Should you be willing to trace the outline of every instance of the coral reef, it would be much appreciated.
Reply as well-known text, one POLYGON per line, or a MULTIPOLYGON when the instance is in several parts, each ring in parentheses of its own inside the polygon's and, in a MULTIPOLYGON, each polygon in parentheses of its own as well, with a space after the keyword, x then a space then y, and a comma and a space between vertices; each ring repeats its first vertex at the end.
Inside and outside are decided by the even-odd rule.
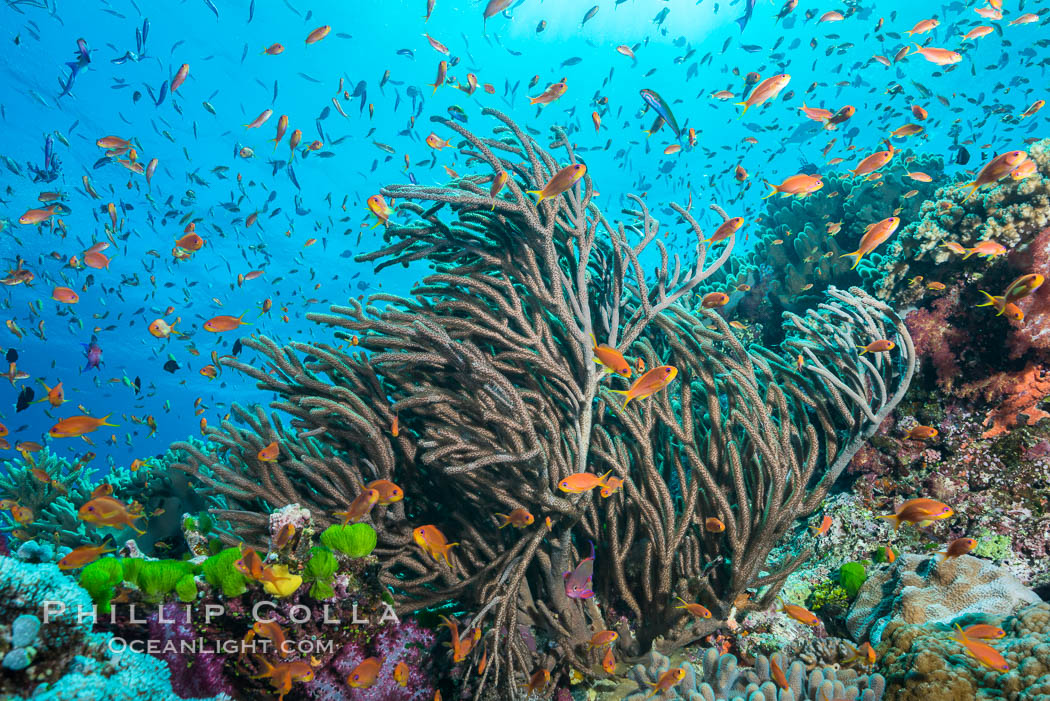
MULTIPOLYGON (((647 649, 658 637, 666 650, 700 639, 741 608, 765 607, 808 550, 767 564, 767 555, 797 517, 812 513, 849 460, 902 398, 914 367, 910 338, 894 312, 859 290, 828 290, 827 302, 804 316, 787 315, 782 352, 743 346, 721 316, 706 309, 693 315, 677 303, 727 260, 732 239, 713 264, 699 240, 695 261, 670 260, 657 235, 660 226, 639 197, 627 223, 611 224, 596 207, 588 175, 563 196, 535 205, 523 191, 542 188, 562 165, 502 113, 485 110, 501 122, 495 138, 481 138, 450 120, 437 120, 461 136, 466 160, 493 174, 461 178, 448 187, 395 186, 382 190, 416 221, 387 226, 385 249, 360 257, 382 268, 425 260, 436 268, 406 300, 385 295, 308 317, 331 330, 335 341, 350 341, 349 350, 321 342, 280 345, 263 336, 242 341, 266 360, 266 369, 224 358, 277 396, 272 413, 235 406, 232 420, 208 431, 212 454, 180 443, 189 460, 176 464, 220 499, 213 512, 253 545, 264 542, 270 512, 294 501, 308 507, 321 527, 373 480, 393 480, 404 492, 405 500, 376 506, 364 520, 376 526, 382 575, 403 613, 456 598, 475 613, 469 626, 486 628, 474 655, 490 651, 479 688, 491 684, 508 696, 558 648, 558 674, 594 672, 586 641, 618 620, 625 651, 647 649), (593 363, 591 334, 628 354, 638 367, 674 366, 680 378, 667 389, 625 408, 593 363), (558 490, 561 479, 590 470, 623 479, 622 492, 605 499, 558 490), (561 575, 586 558, 595 543, 593 598, 569 598, 561 575), (458 544, 446 565, 415 546, 412 529, 427 524, 458 544), (537 524, 521 531, 496 528, 495 514, 526 508, 537 524), (707 605, 714 617, 691 625, 676 606, 675 596, 707 605), (859 358, 856 346, 892 338, 895 352, 859 358), (490 197, 485 186, 500 171, 510 173, 506 197, 490 197), (652 279, 641 262, 652 242, 662 263, 652 279), (275 441, 281 452, 275 461, 258 460, 259 450, 275 441), (726 526, 721 536, 702 529, 712 516, 726 526), (470 515, 493 515, 492 529, 470 515)), ((571 143, 555 128, 553 148, 565 153, 560 163, 576 161, 571 143)), ((685 208, 673 207, 690 232, 702 239, 701 229, 685 208)))
MULTIPOLYGON (((808 668, 806 663, 796 660, 789 663, 783 655, 777 654, 770 658, 758 656, 753 667, 743 667, 732 654, 720 654, 716 648, 707 648, 701 660, 695 663, 684 661, 680 664, 686 672, 682 681, 660 697, 667 699, 702 699, 706 701, 749 701, 754 698, 805 701, 820 701, 844 698, 860 701, 880 701, 886 688, 885 681, 880 674, 860 674, 854 669, 839 669, 834 666, 819 666, 808 668), (786 687, 781 691, 775 681, 771 661, 782 671, 786 687)), ((671 659, 651 650, 647 664, 635 664, 629 674, 641 689, 637 692, 624 697, 628 701, 639 701, 649 697, 650 690, 663 673, 672 667, 671 659)))
POLYGON ((1038 603, 1023 609, 1004 621, 996 618, 966 617, 957 621, 964 626, 982 622, 1000 626, 1007 634, 1001 639, 988 641, 1005 659, 1010 667, 1008 672, 1000 672, 982 664, 967 654, 961 645, 951 639, 951 629, 945 624, 912 624, 896 621, 887 626, 879 649, 881 654, 880 670, 886 679, 887 697, 903 701, 940 701, 1005 699, 1015 701, 1046 698, 1047 690, 1047 676, 1050 672, 1050 604, 1038 603))
POLYGON ((85 699, 131 700, 145 698, 174 701, 181 698, 173 692, 163 663, 144 653, 133 651, 109 634, 92 632, 91 600, 75 581, 52 564, 33 564, 7 557, 0 557, 0 652, 3 668, 0 678, 0 693, 6 698, 45 698, 49 701, 81 701, 85 699), (77 620, 80 610, 88 614, 77 620))
POLYGON ((967 555, 946 559, 904 553, 892 564, 873 568, 870 578, 862 587, 846 619, 847 626, 854 640, 870 639, 873 645, 878 644, 887 625, 893 620, 915 624, 949 622, 964 615, 975 614, 1005 616, 1026 605, 1038 602, 1040 598, 1008 572, 990 562, 967 555))
POLYGON ((992 240, 1013 251, 1020 252, 1050 225, 1050 147, 1050 138, 1031 144, 1028 154, 1037 167, 1037 173, 1023 180, 1005 179, 965 200, 967 190, 954 183, 938 188, 931 197, 923 198, 917 217, 902 217, 905 223, 887 248, 885 257, 879 262, 874 289, 879 297, 887 300, 906 301, 919 292, 908 293, 907 289, 924 290, 923 285, 910 285, 908 281, 916 276, 948 284, 960 278, 973 282, 980 280, 989 263, 975 256, 965 260, 942 245, 950 241, 970 249, 985 240, 992 240))

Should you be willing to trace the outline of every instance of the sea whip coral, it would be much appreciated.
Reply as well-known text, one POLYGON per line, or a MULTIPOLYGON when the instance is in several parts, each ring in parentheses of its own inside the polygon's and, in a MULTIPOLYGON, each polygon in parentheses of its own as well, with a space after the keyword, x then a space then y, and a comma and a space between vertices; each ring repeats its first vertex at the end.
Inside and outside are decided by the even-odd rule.
POLYGON ((527 197, 577 157, 563 130, 553 129, 557 159, 500 112, 484 110, 502 122, 493 138, 479 138, 455 122, 434 118, 464 138, 461 151, 484 175, 463 177, 445 187, 391 186, 381 191, 414 219, 409 225, 390 222, 384 249, 359 257, 378 268, 427 260, 436 270, 415 287, 411 299, 382 295, 309 317, 332 331, 335 340, 361 339, 356 350, 319 342, 281 345, 263 336, 243 343, 266 357, 268 369, 223 359, 277 395, 272 414, 233 407, 246 429, 227 422, 208 433, 225 454, 206 454, 189 446, 185 469, 222 499, 214 513, 235 523, 239 537, 263 542, 267 510, 299 501, 324 521, 375 479, 394 479, 405 491, 405 500, 372 510, 385 577, 401 613, 456 598, 475 611, 461 629, 484 628, 472 655, 489 659, 477 689, 491 684, 515 698, 524 679, 539 666, 593 673, 595 654, 585 648, 593 631, 608 628, 616 606, 634 612, 636 632, 620 624, 620 649, 640 651, 662 637, 668 649, 710 633, 749 589, 763 606, 806 555, 767 565, 768 553, 796 517, 811 514, 852 455, 898 403, 914 371, 914 350, 903 323, 888 307, 855 288, 847 292, 832 289, 827 303, 801 317, 786 315, 788 359, 756 345, 745 349, 721 316, 706 310, 693 315, 677 302, 727 260, 733 239, 709 266, 700 225, 686 209, 671 205, 697 238, 696 261, 672 260, 657 236, 661 225, 637 196, 627 223, 610 223, 595 204, 589 175, 562 196, 537 204, 527 197), (673 364, 681 373, 670 389, 625 408, 592 360, 591 335, 649 366, 673 364), (622 492, 602 500, 595 492, 565 495, 556 486, 570 473, 610 471, 624 480, 622 492), (589 553, 589 540, 597 545, 593 598, 567 598, 561 576, 589 553), (411 529, 431 523, 460 545, 452 552, 452 568, 419 551, 411 529), (674 596, 700 601, 714 612, 713 620, 686 629, 674 596), (526 507, 537 519, 532 528, 500 530, 494 514, 526 507), (859 358, 855 347, 882 338, 895 340, 895 352, 859 358), (489 196, 487 184, 501 171, 511 173, 503 198, 489 196), (258 461, 257 451, 274 440, 282 446, 277 462, 258 461), (726 523, 724 534, 704 533, 701 524, 712 515, 726 523), (646 270, 650 243, 656 246, 660 264, 647 277, 646 270), (401 424, 397 437, 388 430, 396 416, 401 424))

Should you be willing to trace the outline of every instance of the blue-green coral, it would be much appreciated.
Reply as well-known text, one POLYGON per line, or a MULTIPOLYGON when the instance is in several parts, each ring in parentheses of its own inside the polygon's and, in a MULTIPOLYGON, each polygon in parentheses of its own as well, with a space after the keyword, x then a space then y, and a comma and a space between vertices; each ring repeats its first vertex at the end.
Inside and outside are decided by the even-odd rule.
POLYGON ((6 657, 11 650, 32 648, 34 653, 16 653, 16 667, 27 662, 20 670, 9 667, 0 676, 0 697, 45 699, 49 701, 83 701, 87 699, 176 701, 180 698, 171 691, 168 669, 164 662, 147 654, 123 648, 122 641, 107 633, 93 633, 90 615, 78 621, 78 613, 92 611, 92 598, 74 579, 50 563, 34 564, 7 557, 0 557, 0 629, 0 652, 6 657), (30 618, 39 619, 38 627, 30 618))

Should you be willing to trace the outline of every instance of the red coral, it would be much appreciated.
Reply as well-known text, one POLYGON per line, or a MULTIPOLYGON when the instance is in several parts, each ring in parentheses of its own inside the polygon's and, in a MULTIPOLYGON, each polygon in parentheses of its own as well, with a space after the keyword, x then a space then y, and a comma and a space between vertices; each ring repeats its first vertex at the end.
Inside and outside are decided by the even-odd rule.
POLYGON ((1020 416, 1025 416, 1025 425, 1033 425, 1042 418, 1050 418, 1050 414, 1037 407, 1050 393, 1050 369, 1031 362, 1022 370, 1017 372, 1000 372, 978 382, 972 383, 960 389, 959 394, 963 396, 979 397, 989 404, 997 404, 996 408, 990 411, 983 422, 984 427, 991 426, 982 434, 982 438, 991 438, 1006 432, 1021 424, 1020 416))
POLYGON ((905 323, 912 337, 917 356, 931 359, 937 374, 937 382, 945 391, 950 391, 954 380, 959 374, 958 358, 954 348, 966 342, 967 334, 949 322, 948 317, 953 313, 958 302, 959 293, 958 288, 953 288, 950 292, 934 301, 930 309, 915 309, 906 316, 905 323))

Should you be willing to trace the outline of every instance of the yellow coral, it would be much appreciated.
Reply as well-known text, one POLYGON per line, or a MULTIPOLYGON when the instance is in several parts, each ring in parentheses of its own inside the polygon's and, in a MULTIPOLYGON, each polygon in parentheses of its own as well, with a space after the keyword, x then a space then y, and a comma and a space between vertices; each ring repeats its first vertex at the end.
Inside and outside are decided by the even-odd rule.
POLYGON ((299 588, 303 581, 302 577, 296 574, 290 574, 287 565, 274 565, 269 570, 279 578, 276 582, 264 581, 263 586, 265 591, 280 598, 284 598, 291 595, 299 588))

